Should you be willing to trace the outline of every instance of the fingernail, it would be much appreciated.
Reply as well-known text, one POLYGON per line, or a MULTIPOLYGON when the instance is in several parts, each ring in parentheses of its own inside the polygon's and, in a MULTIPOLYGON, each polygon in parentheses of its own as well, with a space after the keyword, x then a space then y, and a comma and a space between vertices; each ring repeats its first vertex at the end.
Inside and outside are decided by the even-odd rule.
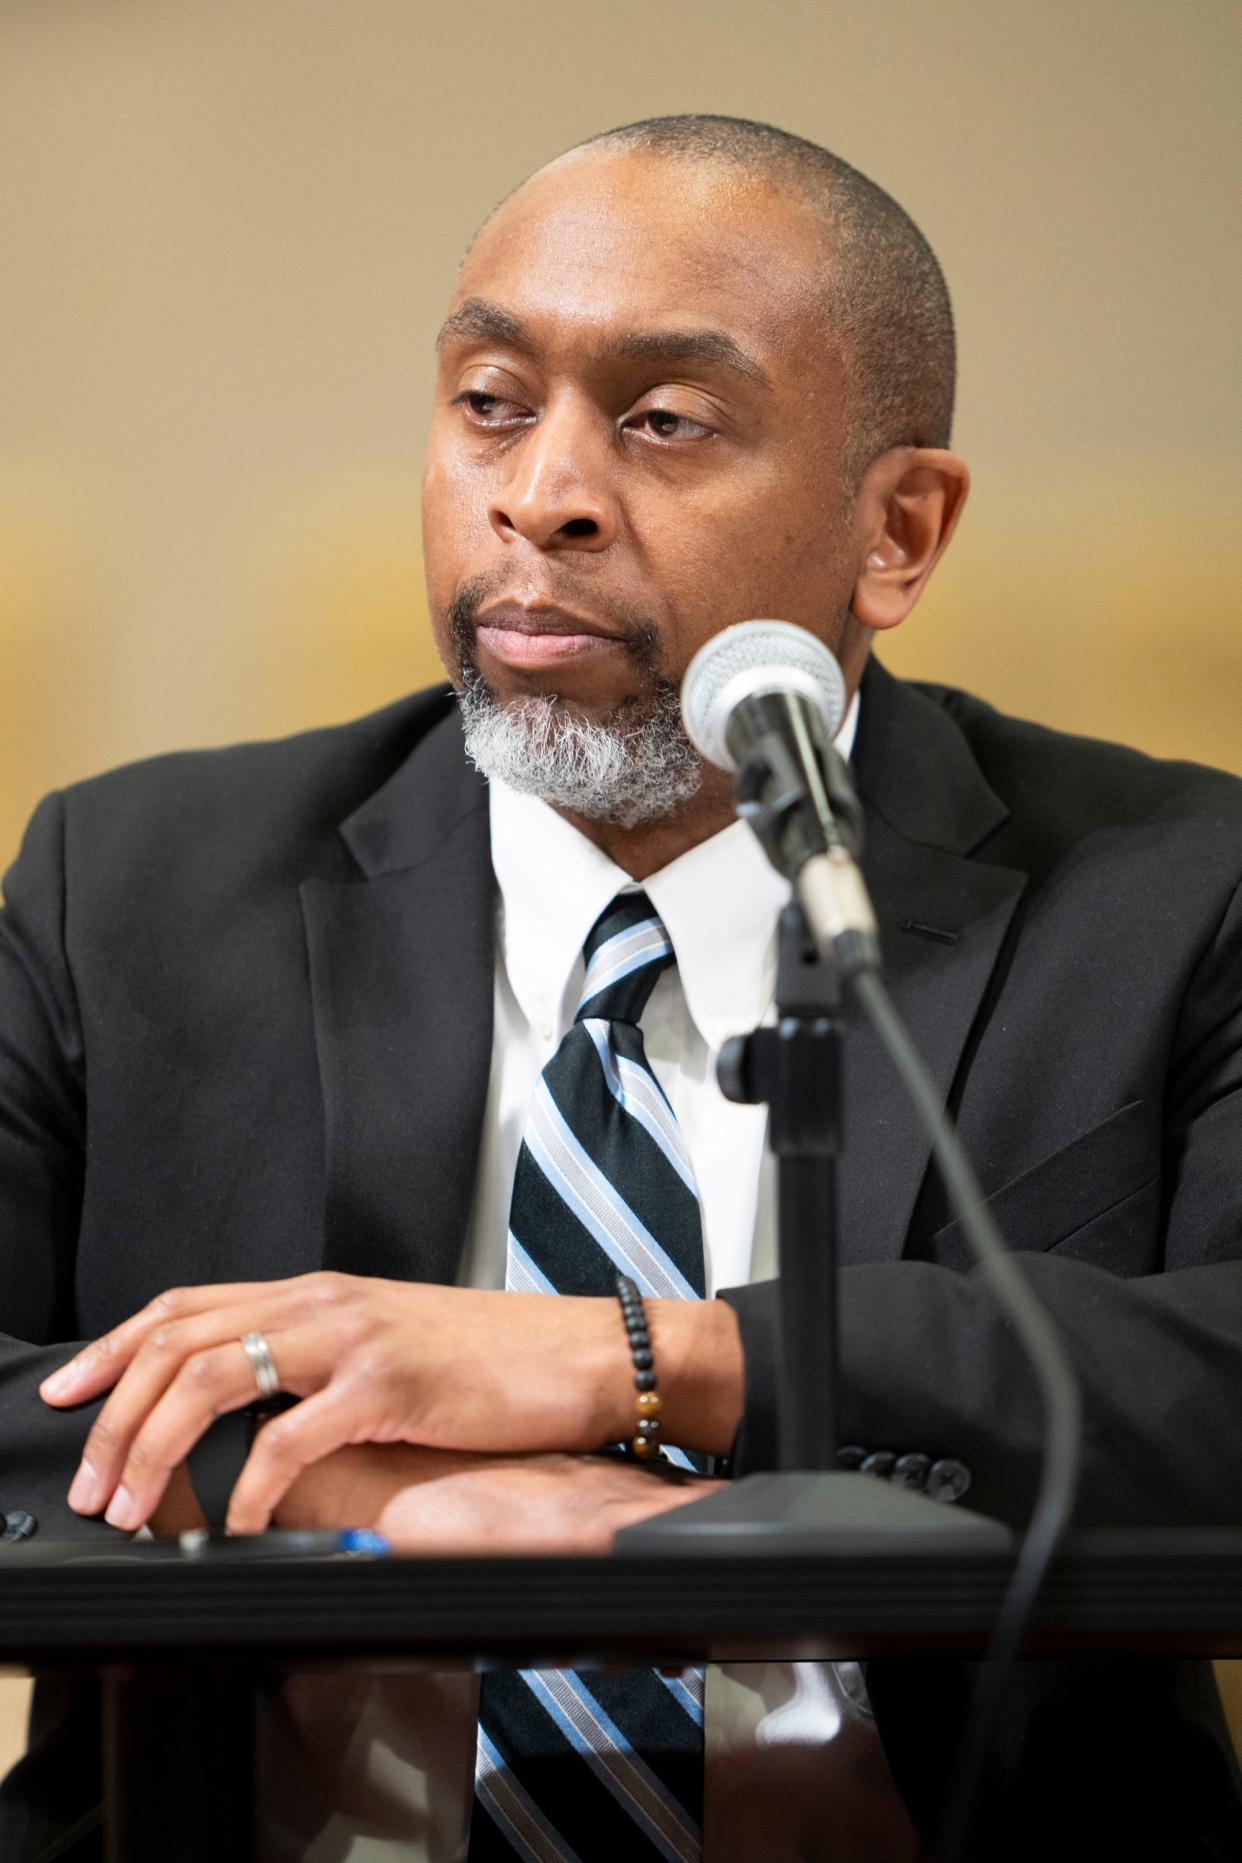
POLYGON ((121 1486, 116 1489, 104 1517, 107 1522, 115 1527, 125 1529, 136 1527, 139 1523, 139 1510, 133 1497, 125 1487, 121 1486))
POLYGON ((96 1471, 88 1461, 83 1460, 75 1474, 67 1498, 69 1506, 76 1511, 89 1514, 98 1511, 103 1499, 103 1485, 96 1471))
POLYGON ((54 1399, 66 1394, 72 1389, 76 1381, 76 1372, 72 1364, 62 1368, 43 1381, 39 1388, 43 1396, 54 1399))

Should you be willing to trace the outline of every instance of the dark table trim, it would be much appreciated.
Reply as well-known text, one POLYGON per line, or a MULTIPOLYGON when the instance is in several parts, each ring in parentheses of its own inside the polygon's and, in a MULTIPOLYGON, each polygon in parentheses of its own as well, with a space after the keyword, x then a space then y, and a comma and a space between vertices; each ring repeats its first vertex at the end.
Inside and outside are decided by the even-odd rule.
MULTIPOLYGON (((956 1550, 911 1553, 892 1548, 827 1556, 534 1558, 230 1561, 227 1554, 188 1561, 166 1544, 99 1553, 80 1543, 58 1546, 18 1545, 0 1554, 0 1665, 18 1669, 244 1661, 288 1667, 340 1661, 465 1662, 480 1660, 615 1658, 667 1652, 716 1660, 984 1650, 1012 1564, 1010 1555, 956 1550)), ((1242 1529, 1095 1533, 1075 1537, 1048 1580, 1025 1647, 1032 1653, 1151 1651, 1214 1656, 1242 1656, 1242 1529)))

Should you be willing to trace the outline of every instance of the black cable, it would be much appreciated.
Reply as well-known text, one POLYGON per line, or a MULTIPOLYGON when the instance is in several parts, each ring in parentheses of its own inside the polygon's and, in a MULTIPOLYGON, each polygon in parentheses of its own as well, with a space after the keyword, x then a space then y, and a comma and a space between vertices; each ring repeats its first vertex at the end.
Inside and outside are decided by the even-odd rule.
POLYGON ((1007 1673, 1057 1549, 1070 1523, 1078 1483, 1081 1443, 1081 1404, 1077 1378, 1052 1320, 1005 1243, 934 1084, 878 976, 861 971, 849 983, 905 1084, 929 1139, 953 1209, 982 1273, 1016 1332, 1038 1380, 1046 1418, 1045 1445, 1038 1492, 997 1621, 987 1661, 983 1663, 933 1851, 940 1863, 950 1863, 964 1855, 986 1758, 989 1735, 1007 1673))

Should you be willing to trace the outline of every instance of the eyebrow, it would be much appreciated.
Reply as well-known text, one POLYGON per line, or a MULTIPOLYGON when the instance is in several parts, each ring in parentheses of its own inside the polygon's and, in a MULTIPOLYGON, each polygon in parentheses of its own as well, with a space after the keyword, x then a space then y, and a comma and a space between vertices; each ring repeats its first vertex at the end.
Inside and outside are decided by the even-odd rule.
MULTIPOLYGON (((607 353, 626 359, 645 360, 662 364, 699 363, 726 368, 770 391, 772 384, 762 366, 725 332, 711 327, 681 330, 626 333, 609 345, 607 353)), ((469 298, 448 316, 435 342, 438 351, 453 340, 468 339, 497 342, 530 351, 537 347, 525 323, 502 307, 481 298, 469 298)))
POLYGON ((436 337, 436 347, 439 351, 450 341, 463 338, 497 341, 516 347, 529 347, 529 336, 520 320, 500 307, 480 298, 468 298, 445 321, 436 337))

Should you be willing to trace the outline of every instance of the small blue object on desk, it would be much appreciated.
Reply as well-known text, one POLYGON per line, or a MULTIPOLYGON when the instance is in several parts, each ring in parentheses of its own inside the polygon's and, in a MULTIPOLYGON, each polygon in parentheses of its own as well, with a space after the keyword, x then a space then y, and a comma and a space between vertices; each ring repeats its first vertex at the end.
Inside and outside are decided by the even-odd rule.
POLYGON ((189 1559, 265 1560, 316 1557, 348 1557, 377 1558, 388 1554, 391 1546, 384 1536, 368 1529, 351 1529, 324 1531, 274 1531, 253 1535, 212 1535, 204 1528, 195 1528, 181 1534, 178 1541, 182 1554, 189 1559))

